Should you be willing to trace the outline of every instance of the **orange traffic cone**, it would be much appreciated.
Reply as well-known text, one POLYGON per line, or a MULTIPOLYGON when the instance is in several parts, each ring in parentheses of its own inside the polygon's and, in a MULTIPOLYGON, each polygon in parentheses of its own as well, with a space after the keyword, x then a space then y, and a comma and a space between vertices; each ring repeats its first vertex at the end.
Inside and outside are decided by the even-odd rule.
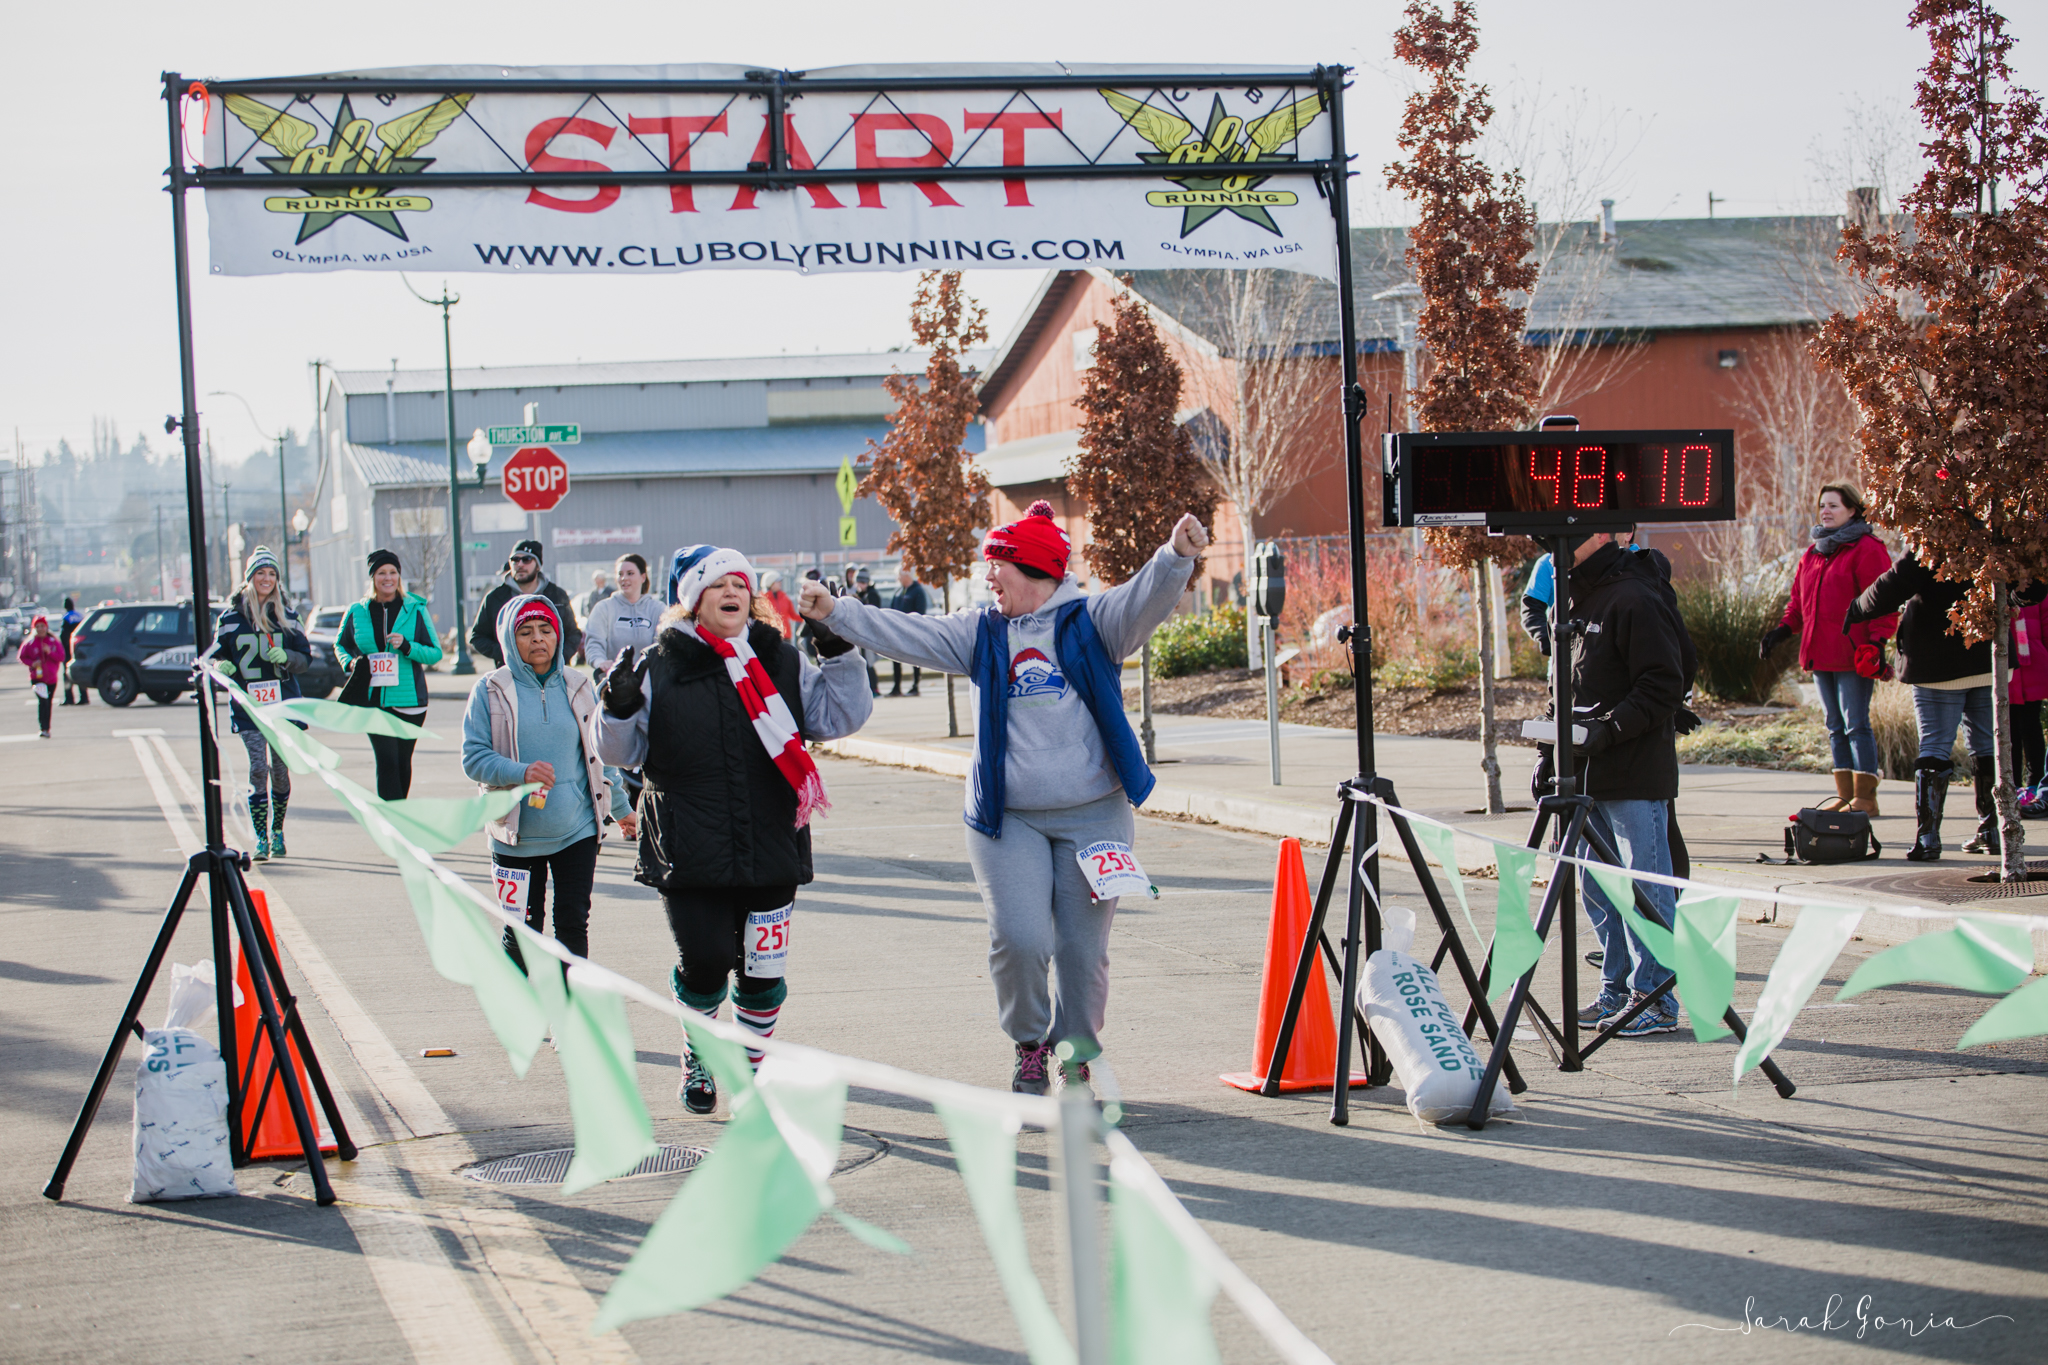
MULTIPOLYGON (((1255 1092, 1264 1086, 1265 1070, 1279 1033, 1302 942, 1313 911, 1299 841, 1284 838, 1280 846, 1254 1045, 1253 1071, 1221 1074, 1225 1084, 1255 1092)), ((1317 951, 1278 1088, 1285 1092, 1334 1088, 1337 1037, 1323 961, 1317 951)), ((1365 1075, 1354 1073, 1350 1083, 1355 1087, 1369 1084, 1365 1075)))
MULTIPOLYGON (((242 1121, 245 1152, 254 1160, 303 1158, 303 1152, 281 1076, 270 1076, 272 1051, 260 1021, 260 1004, 253 985, 248 960, 237 943, 235 955, 235 980, 241 999, 234 1009, 238 1076, 248 1076, 249 1091, 243 1098, 242 1121), (259 1097, 263 1097, 260 1120, 252 1130, 249 1121, 256 1113, 259 1097), (253 1070, 249 1065, 252 1048, 256 1059, 253 1070)), ((318 1126, 322 1153, 337 1151, 294 1040, 287 1036, 287 1047, 310 1112, 318 1126)), ((255 917, 273 958, 276 954, 276 937, 270 921, 265 891, 250 887, 249 893, 255 917)))

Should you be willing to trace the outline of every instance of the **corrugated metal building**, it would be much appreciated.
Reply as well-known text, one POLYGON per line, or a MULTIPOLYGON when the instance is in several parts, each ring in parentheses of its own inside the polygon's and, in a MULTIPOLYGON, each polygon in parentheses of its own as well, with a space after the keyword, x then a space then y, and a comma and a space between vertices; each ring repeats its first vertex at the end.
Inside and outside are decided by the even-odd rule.
MULTIPOLYGON (((870 499, 855 501, 856 542, 850 550, 840 543, 835 473, 885 434, 893 403, 881 385, 886 375, 922 372, 923 353, 899 353, 457 369, 454 376, 457 461, 465 480, 460 550, 471 604, 492 587, 512 543, 530 534, 543 541, 548 576, 578 596, 622 553, 635 550, 656 564, 679 544, 710 542, 736 546, 768 565, 872 563, 886 582, 893 564, 883 552, 895 522, 870 499), (513 448, 496 448, 480 488, 462 448, 475 428, 520 424, 531 402, 541 423, 580 425, 581 443, 555 447, 571 469, 571 490, 553 512, 530 516, 504 498, 500 473, 513 448)), ((364 591, 363 557, 378 545, 398 552, 414 589, 431 593, 437 625, 452 626, 453 576, 448 557, 446 419, 442 370, 334 371, 322 402, 330 449, 310 540, 314 597, 323 605, 350 602, 364 591)), ((969 448, 980 449, 981 427, 968 431, 969 448)), ((985 368, 986 352, 968 360, 985 368)))

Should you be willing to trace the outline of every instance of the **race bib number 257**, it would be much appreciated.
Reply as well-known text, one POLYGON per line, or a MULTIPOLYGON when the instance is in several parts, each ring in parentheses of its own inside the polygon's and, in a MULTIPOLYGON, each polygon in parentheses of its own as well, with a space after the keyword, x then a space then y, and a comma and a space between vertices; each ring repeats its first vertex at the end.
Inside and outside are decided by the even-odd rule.
POLYGON ((774 909, 749 913, 745 928, 745 975, 756 978, 780 978, 786 976, 793 905, 785 905, 774 909))

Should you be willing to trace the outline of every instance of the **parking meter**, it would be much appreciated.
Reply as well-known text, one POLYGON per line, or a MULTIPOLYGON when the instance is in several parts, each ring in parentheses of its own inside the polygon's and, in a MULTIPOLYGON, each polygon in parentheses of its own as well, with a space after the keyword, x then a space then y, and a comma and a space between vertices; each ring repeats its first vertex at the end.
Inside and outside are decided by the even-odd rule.
POLYGON ((1284 609, 1286 589, 1284 557, 1275 541, 1259 543, 1254 552, 1251 599, 1254 611, 1258 616, 1277 621, 1284 609))

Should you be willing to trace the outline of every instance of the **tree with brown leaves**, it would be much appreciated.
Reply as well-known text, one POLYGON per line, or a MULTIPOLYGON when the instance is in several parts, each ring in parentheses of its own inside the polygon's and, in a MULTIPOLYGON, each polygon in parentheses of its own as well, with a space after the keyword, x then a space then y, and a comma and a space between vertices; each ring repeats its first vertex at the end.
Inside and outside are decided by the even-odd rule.
POLYGON ((2039 97, 2012 81, 2006 20, 1979 0, 1918 0, 1910 22, 1927 33, 1933 54, 1917 86, 1915 103, 1926 131, 1924 176, 1900 201, 1912 231, 1870 231, 1853 223, 1845 229, 1839 257, 1866 288, 1859 310, 1829 317, 1812 347, 1817 359, 1842 378, 1860 410, 1859 462, 1876 519, 1896 530, 1937 578, 1972 585, 1951 613, 1952 629, 1993 645, 1999 815, 2006 880, 2025 879, 2006 713, 2010 588, 2048 576, 2048 234, 2048 126, 2039 97))
MULTIPOLYGON (((1170 538, 1181 516, 1192 513, 1206 525, 1213 525, 1218 495, 1186 428, 1177 419, 1183 380, 1182 369, 1161 339, 1148 306, 1126 291, 1112 300, 1113 320, 1097 324, 1093 366, 1086 372, 1078 405, 1084 414, 1078 449, 1067 471, 1067 489, 1080 496, 1088 509, 1090 540, 1084 552, 1087 564, 1104 583, 1113 586, 1133 577, 1170 538)), ((1141 734, 1148 763, 1155 760, 1150 698, 1150 641, 1141 650, 1141 734)))
MULTIPOLYGON (((982 531, 989 525, 989 483, 964 450, 966 431, 979 410, 973 374, 962 367, 962 353, 987 341, 986 310, 963 291, 959 271, 921 273, 911 309, 911 330, 915 344, 930 351, 921 386, 917 376, 898 374, 885 378, 884 388, 897 404, 886 439, 868 443, 869 470, 859 486, 859 495, 875 497, 898 524, 886 548, 899 553, 920 579, 940 584, 946 610, 951 611, 951 584, 973 571, 982 531)), ((946 679, 950 735, 959 734, 953 676, 946 679)))
MULTIPOLYGON (((1415 409, 1423 431, 1520 430, 1529 426, 1537 390, 1526 345, 1526 310, 1509 298, 1535 289, 1538 268, 1530 259, 1536 222, 1518 171, 1498 176, 1474 151, 1494 113, 1487 87, 1473 84, 1464 73, 1479 42, 1473 0, 1454 0, 1449 15, 1433 0, 1411 0, 1395 39, 1395 54, 1430 82, 1407 100, 1398 141, 1408 160, 1387 167, 1388 184, 1415 202, 1419 216, 1405 257, 1424 298, 1416 330, 1431 365, 1415 409)), ((1520 562, 1534 547, 1523 537, 1490 537, 1479 528, 1442 528, 1424 533, 1436 556, 1450 567, 1473 570, 1481 656, 1481 732, 1490 811, 1504 812, 1496 750, 1493 687, 1495 640, 1490 599, 1499 589, 1487 562, 1520 562)))

